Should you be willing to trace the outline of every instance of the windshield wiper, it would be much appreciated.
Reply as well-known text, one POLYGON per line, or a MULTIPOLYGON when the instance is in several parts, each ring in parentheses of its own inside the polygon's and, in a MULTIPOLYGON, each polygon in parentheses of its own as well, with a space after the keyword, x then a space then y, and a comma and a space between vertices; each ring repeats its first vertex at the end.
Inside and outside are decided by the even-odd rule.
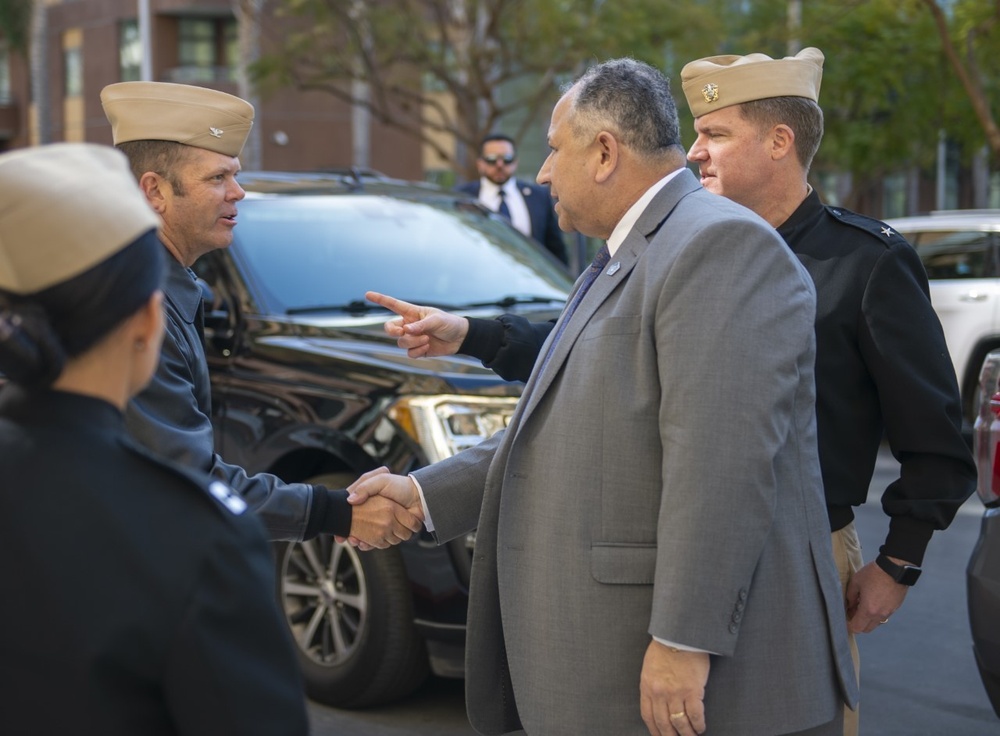
MULTIPOLYGON (((410 302, 447 311, 457 311, 469 309, 489 307, 499 307, 505 309, 518 305, 535 304, 563 303, 566 299, 554 296, 523 296, 509 295, 493 300, 456 304, 429 302, 410 302)), ((294 315, 324 312, 342 312, 354 315, 362 315, 385 308, 362 298, 338 305, 316 305, 288 308, 285 313, 289 315, 294 315)))
POLYGON ((334 305, 319 305, 288 308, 285 312, 288 315, 293 315, 323 312, 343 312, 356 315, 366 314, 369 312, 384 309, 380 306, 362 299, 348 302, 344 304, 334 305))
POLYGON ((565 302, 565 298, 550 296, 526 296, 508 295, 495 300, 464 304, 459 308, 472 308, 496 306, 503 308, 508 308, 516 305, 527 304, 539 304, 560 303, 565 302))

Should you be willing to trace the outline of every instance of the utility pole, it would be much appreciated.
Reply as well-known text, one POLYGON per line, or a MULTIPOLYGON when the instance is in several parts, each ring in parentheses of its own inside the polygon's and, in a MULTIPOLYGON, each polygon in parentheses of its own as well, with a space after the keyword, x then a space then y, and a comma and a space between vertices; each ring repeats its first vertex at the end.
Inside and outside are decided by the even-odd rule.
POLYGON ((152 70, 152 43, 151 20, 149 0, 138 0, 138 26, 141 50, 140 71, 140 81, 152 81, 153 77, 152 70))
POLYGON ((799 36, 801 30, 802 10, 802 5, 801 0, 789 0, 787 12, 787 26, 788 32, 787 51, 787 55, 792 56, 796 55, 801 49, 801 42, 799 36))

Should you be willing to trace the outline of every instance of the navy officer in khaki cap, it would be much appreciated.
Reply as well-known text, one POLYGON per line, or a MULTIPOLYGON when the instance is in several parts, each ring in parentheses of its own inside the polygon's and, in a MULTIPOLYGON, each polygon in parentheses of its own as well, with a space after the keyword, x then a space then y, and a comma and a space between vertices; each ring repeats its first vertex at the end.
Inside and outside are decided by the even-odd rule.
POLYGON ((239 492, 264 523, 272 539, 303 540, 324 533, 355 537, 377 548, 400 542, 420 528, 419 521, 392 503, 353 509, 346 503, 346 491, 299 483, 285 483, 269 473, 250 476, 241 468, 224 462, 214 451, 209 376, 201 333, 202 293, 190 268, 205 253, 230 246, 237 221, 237 204, 245 195, 236 178, 240 168, 238 157, 253 123, 254 109, 248 102, 223 92, 195 86, 152 82, 123 82, 104 87, 100 98, 112 128, 114 144, 126 154, 143 195, 162 219, 161 240, 169 254, 165 293, 167 331, 160 364, 148 388, 129 404, 128 429, 148 447, 189 466, 223 479, 239 492))
MULTIPOLYGON (((713 56, 688 63, 681 72, 683 90, 695 119, 696 138, 687 158, 699 166, 703 186, 753 209, 776 228, 813 277, 817 293, 817 421, 820 460, 836 559, 844 588, 853 653, 858 663, 854 633, 869 632, 888 622, 916 581, 931 534, 947 527, 976 484, 976 469, 962 434, 959 391, 940 324, 930 304, 926 274, 914 249, 885 223, 836 207, 824 205, 806 178, 823 133, 823 115, 818 103, 824 54, 808 47, 795 56, 775 60, 763 54, 713 56), (863 563, 852 507, 865 503, 883 433, 900 467, 900 476, 883 491, 882 505, 890 519, 885 539, 873 561, 863 563)), ((846 712, 845 733, 858 733, 857 717, 846 712)))
POLYGON ((160 223, 136 187, 125 157, 108 146, 71 143, 31 148, 0 155, 0 370, 9 379, 0 391, 0 576, 7 592, 0 618, 0 734, 73 734, 306 734, 308 724, 297 661, 273 597, 274 576, 270 553, 261 524, 223 483, 155 456, 128 437, 123 416, 127 401, 149 381, 156 367, 164 326, 162 284, 167 262, 156 232, 160 223))

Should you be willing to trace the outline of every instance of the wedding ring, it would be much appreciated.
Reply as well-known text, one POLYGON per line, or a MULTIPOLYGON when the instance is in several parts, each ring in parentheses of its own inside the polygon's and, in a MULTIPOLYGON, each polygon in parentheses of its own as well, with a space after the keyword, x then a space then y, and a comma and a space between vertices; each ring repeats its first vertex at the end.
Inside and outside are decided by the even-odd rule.
POLYGON ((683 712, 669 714, 670 719, 674 719, 686 717, 686 712, 682 711, 683 712))

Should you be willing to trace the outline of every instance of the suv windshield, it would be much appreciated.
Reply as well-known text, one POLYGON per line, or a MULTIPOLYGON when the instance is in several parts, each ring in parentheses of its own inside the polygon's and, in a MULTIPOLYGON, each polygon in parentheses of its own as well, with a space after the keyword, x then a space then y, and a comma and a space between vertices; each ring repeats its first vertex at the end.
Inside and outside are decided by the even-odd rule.
POLYGON ((458 308, 496 302, 505 307, 523 300, 563 302, 573 282, 558 263, 503 222, 483 216, 480 210, 447 197, 417 201, 376 195, 296 196, 249 195, 239 206, 239 226, 235 232, 233 256, 261 278, 253 279, 262 300, 271 312, 354 311, 364 307, 364 291, 374 290, 416 303, 458 308))

